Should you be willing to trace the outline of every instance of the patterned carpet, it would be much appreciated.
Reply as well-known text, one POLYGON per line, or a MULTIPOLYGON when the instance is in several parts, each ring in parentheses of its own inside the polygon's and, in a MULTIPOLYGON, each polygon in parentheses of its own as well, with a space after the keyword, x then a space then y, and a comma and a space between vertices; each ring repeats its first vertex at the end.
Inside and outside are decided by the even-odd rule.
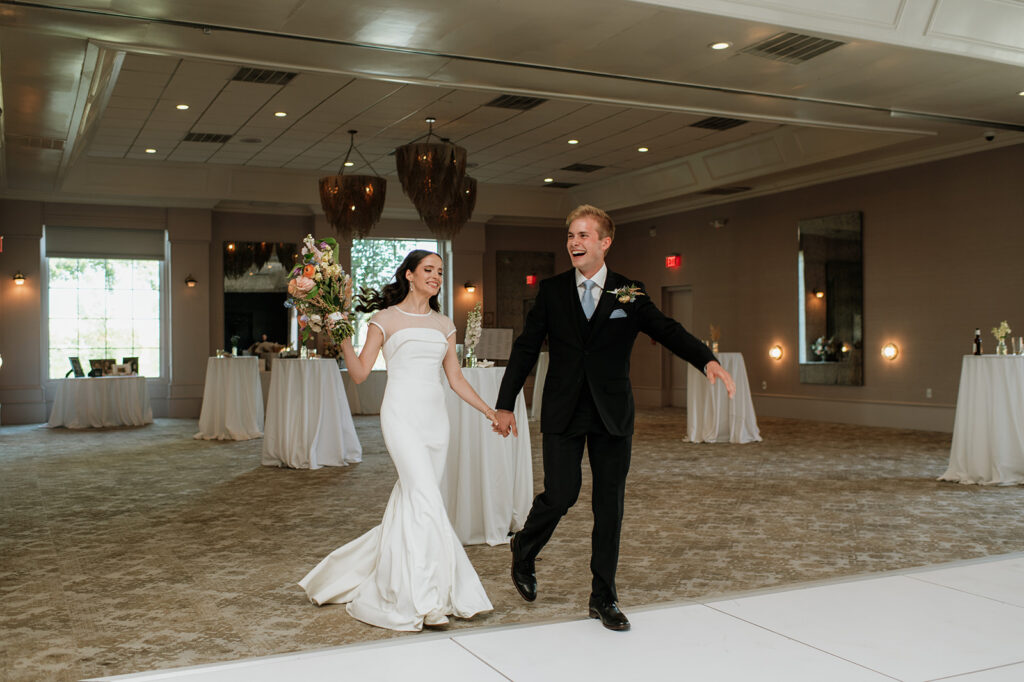
MULTIPOLYGON (((298 471, 260 467, 260 442, 193 441, 196 421, 162 419, 146 428, 81 432, 25 426, 0 428, 0 628, 0 678, 7 680, 68 680, 303 650, 402 636, 354 622, 341 607, 313 607, 295 582, 325 554, 378 523, 395 477, 374 417, 356 417, 365 462, 346 468, 298 471)), ((619 573, 620 602, 628 615, 630 607, 872 572, 913 567, 1024 550, 1024 487, 978 487, 936 482, 948 459, 950 435, 778 419, 760 419, 763 444, 697 445, 682 442, 685 416, 679 409, 657 409, 638 414, 619 573)), ((509 549, 476 545, 467 549, 496 610, 467 621, 453 621, 449 629, 584 617, 589 585, 589 483, 579 502, 562 523, 537 565, 541 596, 532 605, 521 601, 508 580, 509 549)), ((539 436, 533 425, 535 473, 539 479, 539 436)))

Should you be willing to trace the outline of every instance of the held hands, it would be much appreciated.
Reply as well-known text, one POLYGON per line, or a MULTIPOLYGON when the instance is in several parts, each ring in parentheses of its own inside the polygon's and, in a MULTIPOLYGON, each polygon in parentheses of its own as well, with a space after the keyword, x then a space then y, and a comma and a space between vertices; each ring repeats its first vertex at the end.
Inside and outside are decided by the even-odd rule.
POLYGON ((510 432, 514 436, 518 437, 516 422, 513 412, 506 410, 496 410, 496 419, 492 419, 492 430, 504 437, 508 436, 510 432))
POLYGON ((724 383, 730 399, 734 398, 735 390, 735 384, 730 374, 716 361, 710 361, 705 368, 705 373, 710 384, 714 385, 717 379, 721 379, 724 383))

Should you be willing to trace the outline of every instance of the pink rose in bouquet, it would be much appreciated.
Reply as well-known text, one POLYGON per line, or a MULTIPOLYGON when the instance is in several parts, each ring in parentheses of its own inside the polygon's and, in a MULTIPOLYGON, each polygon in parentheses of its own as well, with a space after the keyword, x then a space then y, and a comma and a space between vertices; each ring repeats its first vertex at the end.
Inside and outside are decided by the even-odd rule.
POLYGON ((293 297, 303 297, 316 285, 313 279, 301 275, 289 281, 288 286, 288 293, 293 297))

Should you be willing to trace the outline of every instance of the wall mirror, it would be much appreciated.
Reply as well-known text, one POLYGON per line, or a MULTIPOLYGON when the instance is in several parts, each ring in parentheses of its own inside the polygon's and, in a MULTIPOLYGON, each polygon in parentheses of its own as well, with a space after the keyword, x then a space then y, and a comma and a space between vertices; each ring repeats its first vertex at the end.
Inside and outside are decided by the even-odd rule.
POLYGON ((299 245, 289 243, 232 241, 223 243, 224 287, 224 349, 231 350, 234 346, 241 353, 264 340, 287 346, 290 341, 289 310, 284 307, 287 294, 288 273, 296 261, 299 245))
POLYGON ((798 237, 799 370, 801 383, 820 384, 863 385, 863 287, 862 264, 862 217, 860 211, 798 221, 798 237))

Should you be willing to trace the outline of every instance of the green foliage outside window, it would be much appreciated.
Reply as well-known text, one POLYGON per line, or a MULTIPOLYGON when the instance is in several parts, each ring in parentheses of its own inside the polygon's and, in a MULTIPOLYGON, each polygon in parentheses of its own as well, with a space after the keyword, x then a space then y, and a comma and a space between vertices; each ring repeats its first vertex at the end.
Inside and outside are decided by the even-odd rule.
MULTIPOLYGON (((432 240, 396 239, 369 239, 365 240, 354 240, 351 249, 352 274, 357 288, 366 287, 379 290, 392 281, 396 270, 409 252, 416 249, 423 249, 438 252, 438 243, 432 240)), ((353 344, 358 353, 364 343, 367 322, 372 315, 361 313, 357 315, 356 328, 353 344)))

